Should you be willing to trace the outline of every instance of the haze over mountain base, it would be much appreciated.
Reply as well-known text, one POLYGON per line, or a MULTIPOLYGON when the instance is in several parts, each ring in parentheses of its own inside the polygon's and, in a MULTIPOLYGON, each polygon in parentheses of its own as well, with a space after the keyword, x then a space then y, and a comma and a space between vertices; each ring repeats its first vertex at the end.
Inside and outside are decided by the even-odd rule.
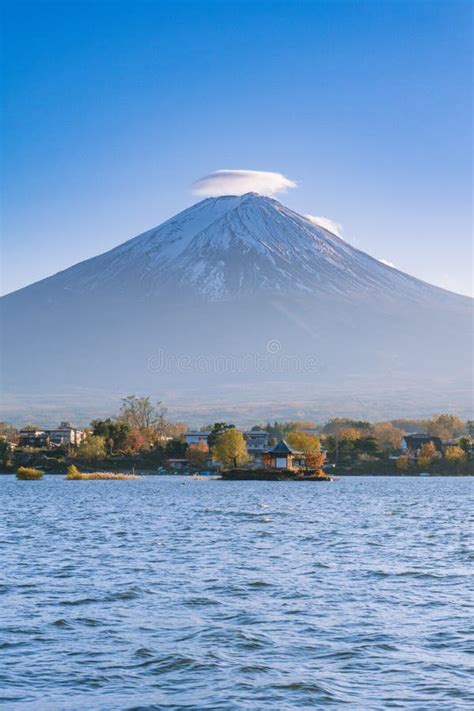
POLYGON ((232 408, 264 417, 289 416, 301 411, 305 417, 338 414, 365 416, 427 415, 442 409, 470 415, 472 384, 472 300, 434 287, 379 262, 272 199, 252 194, 204 200, 158 227, 102 255, 2 298, 4 415, 29 416, 35 406, 43 423, 47 407, 65 399, 66 416, 88 410, 85 419, 104 413, 103 406, 131 393, 145 393, 166 401, 178 416, 217 413, 232 412, 232 408))

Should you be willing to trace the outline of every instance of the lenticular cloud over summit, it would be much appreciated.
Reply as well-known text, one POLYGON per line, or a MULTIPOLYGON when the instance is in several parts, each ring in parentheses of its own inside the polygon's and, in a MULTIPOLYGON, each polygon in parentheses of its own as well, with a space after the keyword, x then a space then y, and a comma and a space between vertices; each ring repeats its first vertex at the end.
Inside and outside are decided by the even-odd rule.
POLYGON ((216 171, 195 181, 192 186, 194 194, 202 196, 242 195, 251 192, 255 192, 269 197, 296 187, 296 183, 280 173, 264 171, 224 169, 216 171))
POLYGON ((310 221, 314 225, 322 227, 337 236, 342 237, 342 225, 329 218, 321 216, 316 216, 309 214, 303 216, 310 221))

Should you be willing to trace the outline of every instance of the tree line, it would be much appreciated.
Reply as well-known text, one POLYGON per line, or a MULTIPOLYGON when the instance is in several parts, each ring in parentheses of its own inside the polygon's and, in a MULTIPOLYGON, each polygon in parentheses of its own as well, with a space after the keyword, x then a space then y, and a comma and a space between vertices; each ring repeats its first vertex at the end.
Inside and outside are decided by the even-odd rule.
MULTIPOLYGON (((153 402, 149 396, 130 395, 122 400, 119 412, 115 417, 92 420, 84 438, 77 449, 69 453, 94 464, 103 459, 114 457, 143 455, 158 463, 164 463, 171 458, 186 458, 192 467, 203 468, 211 457, 226 466, 240 466, 248 461, 247 447, 242 432, 232 423, 218 422, 203 428, 208 434, 207 441, 187 446, 183 438, 188 426, 182 422, 170 422, 167 411, 162 401, 153 402)), ((252 431, 267 431, 271 444, 284 437, 293 449, 303 454, 309 467, 318 468, 322 464, 321 449, 328 453, 330 460, 347 467, 388 458, 399 451, 401 439, 404 435, 416 432, 439 437, 444 441, 457 440, 443 453, 446 461, 462 464, 470 457, 471 440, 474 435, 474 420, 464 421, 454 414, 437 414, 428 419, 401 419, 371 423, 364 420, 336 417, 321 425, 311 421, 287 421, 253 425, 252 431)), ((17 440, 17 430, 7 423, 0 423, 0 460, 5 465, 9 455, 8 444, 17 440)), ((437 457, 429 442, 419 457, 419 464, 428 468, 437 457)), ((405 455, 400 455, 397 465, 400 471, 407 471, 411 465, 405 455)))

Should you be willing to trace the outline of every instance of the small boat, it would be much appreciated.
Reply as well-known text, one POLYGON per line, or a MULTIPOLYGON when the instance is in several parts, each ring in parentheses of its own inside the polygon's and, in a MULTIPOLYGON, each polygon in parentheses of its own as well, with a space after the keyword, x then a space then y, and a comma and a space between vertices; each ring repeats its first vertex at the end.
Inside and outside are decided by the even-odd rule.
POLYGON ((419 475, 421 477, 427 477, 431 476, 431 474, 427 472, 420 472, 419 475))
POLYGON ((197 472, 192 475, 192 480, 203 481, 216 480, 221 478, 220 476, 214 475, 213 475, 209 472, 197 472))

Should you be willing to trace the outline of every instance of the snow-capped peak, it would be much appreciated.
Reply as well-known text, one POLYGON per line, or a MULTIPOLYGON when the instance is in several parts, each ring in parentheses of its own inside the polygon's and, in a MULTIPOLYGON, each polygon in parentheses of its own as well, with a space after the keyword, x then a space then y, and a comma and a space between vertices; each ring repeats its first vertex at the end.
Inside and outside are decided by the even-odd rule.
POLYGON ((349 297, 374 295, 396 298, 401 293, 417 301, 434 292, 441 294, 445 293, 384 264, 351 246, 341 238, 272 198, 250 192, 240 196, 208 197, 154 228, 97 257, 79 264, 51 278, 60 280, 66 290, 81 291, 116 289, 122 292, 139 283, 144 293, 156 293, 171 287, 194 292, 210 300, 221 300, 256 292, 295 293, 314 293, 349 297))

